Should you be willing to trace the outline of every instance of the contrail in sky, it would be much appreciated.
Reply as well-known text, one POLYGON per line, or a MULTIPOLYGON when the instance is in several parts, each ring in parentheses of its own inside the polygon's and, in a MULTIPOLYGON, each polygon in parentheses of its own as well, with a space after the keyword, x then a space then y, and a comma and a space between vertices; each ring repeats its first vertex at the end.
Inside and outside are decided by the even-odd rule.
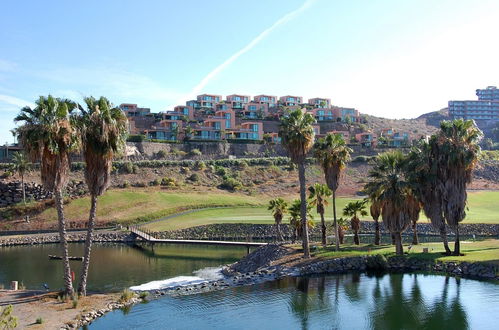
MULTIPOLYGON (((287 23, 309 7, 316 0, 306 0, 300 7, 286 14, 278 20, 272 25, 263 31, 246 45, 241 49, 235 53, 222 63, 210 72, 201 80, 199 84, 194 87, 190 92, 189 97, 193 97, 199 94, 208 83, 216 76, 241 56, 253 48, 261 41, 266 37, 275 29, 281 25, 287 23)), ((184 99, 182 102, 186 101, 184 99)))

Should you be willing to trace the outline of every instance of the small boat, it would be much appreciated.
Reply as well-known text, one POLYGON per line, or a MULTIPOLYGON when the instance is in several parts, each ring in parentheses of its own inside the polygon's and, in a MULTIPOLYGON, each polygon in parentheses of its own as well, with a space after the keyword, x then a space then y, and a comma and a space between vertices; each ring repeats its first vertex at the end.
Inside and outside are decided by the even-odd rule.
MULTIPOLYGON (((62 257, 60 256, 52 255, 48 255, 49 259, 54 260, 62 260, 62 257)), ((83 261, 84 258, 82 257, 74 257, 70 256, 69 259, 70 260, 83 261)))

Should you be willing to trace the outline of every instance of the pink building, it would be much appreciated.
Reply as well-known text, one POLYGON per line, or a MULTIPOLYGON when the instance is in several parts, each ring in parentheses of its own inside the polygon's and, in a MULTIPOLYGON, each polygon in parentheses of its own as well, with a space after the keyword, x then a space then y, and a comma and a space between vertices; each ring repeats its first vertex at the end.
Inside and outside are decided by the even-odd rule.
POLYGON ((238 128, 229 131, 230 136, 235 139, 246 140, 263 140, 263 123, 259 122, 246 122, 241 124, 238 128))
POLYGON ((236 110, 240 110, 244 109, 245 104, 246 104, 250 101, 250 97, 247 95, 231 94, 233 95, 228 95, 226 98, 226 102, 232 109, 236 110))
POLYGON ((199 108, 208 108, 215 109, 216 104, 220 102, 222 100, 222 96, 221 95, 209 94, 202 94, 197 96, 197 100, 199 108))
POLYGON ((302 97, 300 96, 295 96, 288 95, 284 96, 280 96, 279 100, 282 105, 287 107, 292 106, 299 106, 302 102, 302 97))
POLYGON ((174 107, 174 112, 179 113, 191 120, 195 119, 194 118, 194 108, 190 106, 184 106, 180 105, 174 107))
POLYGON ((244 117, 254 119, 262 119, 268 116, 268 108, 269 108, 268 104, 264 103, 248 102, 250 103, 245 104, 244 106, 243 113, 244 117))
POLYGON ((365 133, 360 133, 355 135, 355 137, 356 141, 360 143, 362 147, 375 147, 377 144, 377 135, 373 133, 369 132, 363 132, 365 133))
POLYGON ((314 107, 315 108, 330 108, 331 106, 331 100, 328 98, 313 98, 308 100, 308 104, 314 107))
POLYGON ((165 140, 175 141, 180 139, 181 129, 183 124, 183 120, 163 120, 158 123, 154 125, 149 129, 145 130, 145 134, 148 139, 165 140))
POLYGON ((253 102, 263 104, 267 104, 269 108, 275 107, 277 104, 277 98, 276 96, 268 95, 258 95, 253 97, 253 102))

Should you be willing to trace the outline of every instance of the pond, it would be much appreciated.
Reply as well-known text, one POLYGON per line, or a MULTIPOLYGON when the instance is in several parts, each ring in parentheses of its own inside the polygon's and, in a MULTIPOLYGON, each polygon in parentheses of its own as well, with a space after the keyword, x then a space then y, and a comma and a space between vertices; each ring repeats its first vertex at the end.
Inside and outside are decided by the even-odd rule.
MULTIPOLYGON (((194 271, 209 267, 215 267, 237 261, 246 254, 246 247, 230 247, 179 245, 157 245, 153 248, 148 245, 139 245, 110 244, 95 244, 92 250, 92 257, 89 272, 88 291, 119 291, 125 288, 151 281, 170 278, 181 275, 192 276, 194 271)), ((51 290, 57 290, 63 286, 62 275, 62 262, 58 260, 49 260, 47 255, 60 255, 59 244, 44 244, 46 245, 0 247, 0 284, 7 288, 11 280, 17 280, 28 289, 43 289, 42 284, 47 284, 51 290)), ((69 244, 70 256, 82 256, 84 244, 69 244)), ((75 273, 77 280, 81 261, 71 261, 71 266, 75 273)))
POLYGON ((136 306, 127 311, 113 311, 90 325, 90 329, 439 329, 495 329, 499 321, 499 286, 493 283, 423 274, 388 274, 382 275, 348 274, 330 276, 291 278, 249 286, 208 293, 176 297, 166 297, 136 306))

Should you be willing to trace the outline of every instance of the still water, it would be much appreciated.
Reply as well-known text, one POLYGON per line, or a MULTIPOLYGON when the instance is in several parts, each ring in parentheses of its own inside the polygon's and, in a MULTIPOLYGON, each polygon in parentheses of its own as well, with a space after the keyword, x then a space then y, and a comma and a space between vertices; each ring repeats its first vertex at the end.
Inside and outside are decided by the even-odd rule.
POLYGON ((437 329, 496 329, 499 322, 499 286, 493 283, 421 274, 390 274, 375 276, 350 274, 330 276, 291 278, 252 286, 233 288, 221 291, 180 297, 166 297, 136 306, 127 311, 114 311, 90 325, 89 329, 437 329))
MULTIPOLYGON (((235 262, 246 254, 246 248, 242 247, 197 246, 183 245, 156 245, 153 250, 149 245, 135 246, 120 244, 95 244, 92 250, 92 257, 89 272, 88 291, 119 291, 124 288, 145 283, 151 281, 165 279, 181 275, 192 275, 193 271, 209 267, 217 267, 224 264, 235 262)), ((7 287, 12 280, 16 280, 23 284, 27 289, 42 289, 45 282, 52 291, 63 287, 62 274, 62 264, 60 260, 49 260, 47 255, 60 255, 59 244, 47 244, 45 245, 4 247, 0 247, 0 285, 7 287)), ((82 256, 84 244, 69 244, 70 256, 82 256)), ((71 265, 77 279, 81 261, 71 261, 71 265)))

